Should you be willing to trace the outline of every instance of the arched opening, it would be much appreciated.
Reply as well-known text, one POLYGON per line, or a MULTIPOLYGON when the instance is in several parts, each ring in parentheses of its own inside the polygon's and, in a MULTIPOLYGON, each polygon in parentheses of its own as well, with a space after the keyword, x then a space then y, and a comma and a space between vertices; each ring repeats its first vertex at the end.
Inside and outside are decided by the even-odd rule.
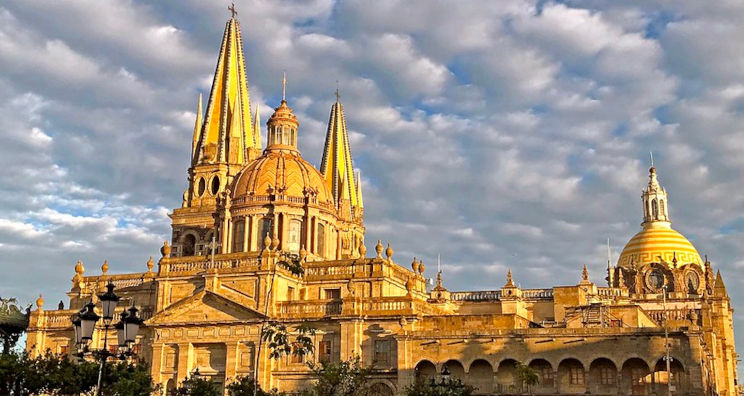
POLYGON ((232 247, 232 252, 242 252, 244 249, 244 242, 245 220, 241 219, 234 222, 233 234, 232 238, 233 242, 232 247))
POLYGON ((164 387, 165 395, 172 395, 176 387, 176 381, 174 378, 169 378, 164 387))
POLYGON ((217 195, 218 192, 220 187, 220 180, 219 176, 215 176, 212 178, 211 185, 211 190, 210 190, 212 195, 217 195))
POLYGON ((517 375, 517 364, 518 362, 512 359, 502 360, 497 369, 496 381, 497 383, 497 391, 500 393, 511 393, 519 390, 519 383, 517 375))
POLYGON ((197 195, 201 197, 204 193, 206 189, 206 182, 204 177, 200 177, 198 184, 197 193, 197 195))
POLYGON ((531 388, 532 391, 537 392, 552 392, 555 390, 554 386, 553 369, 550 363, 544 359, 534 359, 529 363, 528 367, 538 375, 539 379, 539 383, 531 388))
POLYGON ((182 249, 182 256, 195 256, 196 237, 192 234, 187 234, 183 236, 181 241, 182 249))
POLYGON ((317 249, 316 253, 321 256, 325 258, 325 238, 326 238, 324 225, 322 223, 318 223, 317 226, 317 249))
POLYGON ((478 359, 471 363, 466 383, 476 388, 474 395, 491 395, 494 389, 494 374, 493 369, 490 363, 483 359, 478 359))
POLYGON ((257 238, 257 245, 255 250, 259 251, 264 249, 264 240, 268 235, 271 239, 273 235, 272 224, 272 218, 262 218, 259 222, 259 234, 257 238))
POLYGON ((668 378, 667 365, 664 357, 656 363, 653 375, 656 393, 661 394, 665 394, 669 382, 676 391, 672 394, 676 395, 681 393, 677 393, 689 388, 688 380, 685 369, 679 360, 671 357, 670 364, 670 373, 668 378))
POLYGON ((663 217, 666 216, 666 212, 664 202, 664 200, 660 199, 659 202, 660 212, 663 217))
POLYGON ((418 381, 427 381, 434 380, 437 375, 437 370, 435 364, 427 360, 421 360, 415 367, 415 379, 418 381))
POLYGON ((449 360, 444 364, 448 369, 452 378, 462 380, 460 381, 465 381, 465 371, 463 365, 459 361, 455 360, 449 360))
POLYGON ((302 227, 302 222, 297 219, 292 219, 289 224, 289 231, 287 237, 287 250, 294 252, 299 252, 300 248, 301 231, 302 227))
POLYGON ((376 395, 385 396, 392 396, 394 395, 394 391, 388 384, 381 382, 380 382, 373 384, 371 387, 372 394, 376 395))
POLYGON ((586 388, 586 381, 584 367, 580 361, 573 358, 561 360, 557 372, 560 393, 577 394, 581 394, 585 392, 586 388))
POLYGON ((647 395, 648 389, 648 382, 649 368, 646 362, 639 358, 632 358, 627 360, 626 360, 622 366, 621 375, 621 380, 620 389, 632 395, 647 395))
POLYGON ((652 200, 652 215, 654 219, 657 219, 658 217, 658 205, 657 200, 652 200))
POLYGON ((590 366, 588 382, 588 390, 594 393, 608 393, 617 389, 617 377, 618 371, 616 366, 610 359, 604 358, 598 358, 593 360, 590 366))

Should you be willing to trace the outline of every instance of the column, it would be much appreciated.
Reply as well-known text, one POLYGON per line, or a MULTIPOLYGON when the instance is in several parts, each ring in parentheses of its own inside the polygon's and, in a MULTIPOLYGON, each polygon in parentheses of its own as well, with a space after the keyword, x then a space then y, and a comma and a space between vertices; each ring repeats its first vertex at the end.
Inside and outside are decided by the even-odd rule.
POLYGON ((247 216, 245 216, 243 224, 244 228, 243 237, 243 252, 247 252, 250 251, 249 245, 250 239, 249 233, 250 233, 251 226, 250 222, 251 218, 247 216))
POLYGON ((163 344, 153 344, 152 347, 151 370, 151 376, 154 384, 158 384, 162 382, 162 376, 161 378, 162 368, 163 344))
POLYGON ((178 358, 177 371, 177 382, 181 382, 188 377, 190 368, 192 365, 193 348, 190 342, 183 343, 178 343, 177 360, 178 358))
POLYGON ((249 251, 253 251, 254 247, 257 251, 261 250, 261 246, 258 242, 260 241, 259 237, 257 236, 259 231, 258 228, 258 216, 252 215, 247 217, 251 224, 250 229, 249 244, 250 242, 249 248, 248 246, 249 251))
POLYGON ((238 362, 238 341, 231 341, 226 343, 226 353, 225 372, 226 386, 229 380, 235 380, 237 370, 238 362))

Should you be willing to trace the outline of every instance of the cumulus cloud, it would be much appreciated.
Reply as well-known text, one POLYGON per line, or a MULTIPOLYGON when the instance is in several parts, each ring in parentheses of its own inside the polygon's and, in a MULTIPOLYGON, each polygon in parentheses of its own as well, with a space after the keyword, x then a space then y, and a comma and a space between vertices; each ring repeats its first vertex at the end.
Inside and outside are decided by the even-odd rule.
MULTIPOLYGON (((524 288, 577 283, 584 263, 597 284, 604 278, 606 236, 612 239, 614 256, 637 230, 641 215, 639 194, 646 181, 647 153, 653 150, 661 181, 668 191, 674 224, 722 269, 736 308, 738 334, 742 334, 743 77, 742 2, 656 1, 464 1, 454 8, 449 1, 376 1, 316 1, 279 3, 256 1, 238 4, 252 100, 266 120, 279 99, 282 70, 288 72, 288 97, 300 120, 300 150, 311 163, 319 164, 329 109, 338 82, 346 112, 355 164, 363 173, 368 241, 390 240, 401 264, 420 256, 431 270, 440 254, 448 288, 500 288, 508 266, 524 288)), ((64 297, 75 261, 82 259, 91 272, 108 258, 113 272, 139 270, 169 234, 168 210, 179 205, 185 182, 197 94, 208 90, 227 13, 223 6, 193 0, 172 4, 131 1, 10 1, 0 6, 0 142, 0 258, 14 280, 0 287, 0 293, 31 301, 42 283, 51 300, 64 297)))

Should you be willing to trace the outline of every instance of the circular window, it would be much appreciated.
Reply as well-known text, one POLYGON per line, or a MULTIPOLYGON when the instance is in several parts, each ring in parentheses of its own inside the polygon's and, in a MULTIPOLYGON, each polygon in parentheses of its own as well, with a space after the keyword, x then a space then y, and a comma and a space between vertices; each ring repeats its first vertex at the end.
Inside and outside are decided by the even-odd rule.
POLYGON ((697 273, 693 271, 691 271, 686 274, 685 280, 687 289, 689 294, 697 294, 700 279, 697 273))
POLYGON ((211 191, 212 195, 216 195, 218 193, 220 186, 220 180, 218 176, 214 176, 211 183, 211 191))
POLYGON ((647 280, 647 284, 648 288, 655 292, 660 290, 664 286, 665 282, 664 274, 658 269, 654 269, 648 273, 646 280, 647 280))
POLYGON ((205 177, 201 177, 198 183, 197 195, 201 197, 204 193, 206 189, 206 182, 204 178, 205 177))

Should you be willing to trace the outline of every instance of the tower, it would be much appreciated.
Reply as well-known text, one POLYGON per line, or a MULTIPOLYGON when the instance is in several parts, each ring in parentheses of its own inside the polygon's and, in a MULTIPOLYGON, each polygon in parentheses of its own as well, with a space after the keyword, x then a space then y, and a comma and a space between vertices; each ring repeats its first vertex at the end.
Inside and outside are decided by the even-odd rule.
POLYGON ((652 165, 649 169, 649 179, 647 188, 642 191, 643 214, 643 221, 642 226, 646 228, 654 226, 670 226, 670 222, 667 207, 667 194, 665 189, 659 184, 655 167, 652 165))
POLYGON ((261 147, 260 131, 252 125, 250 98, 246 77, 240 27, 234 13, 226 24, 210 94, 203 114, 201 94, 198 101, 197 112, 193 134, 191 160, 188 176, 189 187, 183 194, 182 208, 174 210, 172 216, 172 243, 174 256, 202 254, 213 237, 215 225, 220 221, 217 215, 217 208, 237 173, 250 161, 260 155, 261 147))

